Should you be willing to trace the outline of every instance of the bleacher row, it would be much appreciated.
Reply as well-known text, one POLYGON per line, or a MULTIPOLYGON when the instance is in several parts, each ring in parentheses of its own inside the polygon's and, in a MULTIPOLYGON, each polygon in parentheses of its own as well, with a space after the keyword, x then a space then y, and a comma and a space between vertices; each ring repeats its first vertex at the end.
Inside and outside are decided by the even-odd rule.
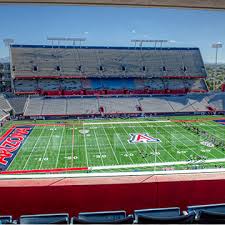
POLYGON ((92 77, 155 77, 206 77, 206 73, 201 55, 198 48, 139 48, 117 47, 93 47, 81 46, 77 47, 73 46, 52 46, 30 45, 11 45, 12 65, 12 73, 13 77, 46 77, 69 76, 92 77))
POLYGON ((32 80, 14 80, 14 84, 15 92, 30 92, 40 90, 52 91, 57 90, 74 90, 72 91, 81 90, 142 90, 146 89, 153 90, 177 90, 186 89, 190 91, 195 91, 197 90, 202 91, 206 91, 207 89, 204 79, 161 79, 157 78, 149 79, 134 79, 130 78, 124 79, 97 79, 91 78, 93 79, 66 79, 54 80, 50 79, 32 80))
POLYGON ((133 97, 22 97, 8 96, 0 95, 0 118, 6 116, 13 110, 16 115, 23 115, 27 116, 38 115, 89 115, 93 114, 97 115, 102 113, 106 114, 145 113, 159 113, 194 112, 219 111, 225 111, 225 93, 216 93, 212 94, 209 93, 205 94, 192 94, 177 96, 163 96, 133 97))
POLYGON ((17 220, 13 220, 12 216, 0 216, 0 224, 63 224, 197 224, 225 224, 225 204, 213 204, 209 205, 202 205, 188 206, 186 211, 181 212, 179 207, 164 208, 160 208, 144 209, 134 210, 133 214, 127 215, 126 211, 122 210, 116 211, 84 212, 80 213, 76 216, 70 217, 68 213, 49 214, 27 215, 23 215, 17 220))
POLYGON ((9 116, 9 114, 12 109, 12 107, 8 101, 4 96, 5 95, 0 95, 0 120, 8 116, 9 116))
POLYGON ((39 116, 56 115, 101 115, 102 113, 107 114, 121 114, 162 113, 193 112, 223 111, 225 111, 225 93, 217 93, 215 94, 191 94, 179 96, 172 96, 132 97, 62 97, 31 97, 27 100, 24 113, 24 116, 34 116, 41 115, 39 116))

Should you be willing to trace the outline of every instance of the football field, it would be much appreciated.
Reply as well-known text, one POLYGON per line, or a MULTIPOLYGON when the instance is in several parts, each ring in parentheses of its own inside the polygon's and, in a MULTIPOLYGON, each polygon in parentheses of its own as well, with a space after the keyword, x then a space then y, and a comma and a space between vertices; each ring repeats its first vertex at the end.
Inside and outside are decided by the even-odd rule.
POLYGON ((213 120, 196 120, 190 121, 176 120, 159 118, 155 120, 139 119, 84 121, 68 121, 65 123, 57 121, 46 122, 42 121, 35 122, 31 121, 25 121, 21 123, 12 123, 2 134, 0 150, 0 166, 3 171, 28 170, 44 170, 60 168, 86 168, 93 171, 132 171, 136 169, 144 170, 185 168, 196 166, 208 167, 207 166, 225 165, 225 120, 221 119, 217 121, 213 120))

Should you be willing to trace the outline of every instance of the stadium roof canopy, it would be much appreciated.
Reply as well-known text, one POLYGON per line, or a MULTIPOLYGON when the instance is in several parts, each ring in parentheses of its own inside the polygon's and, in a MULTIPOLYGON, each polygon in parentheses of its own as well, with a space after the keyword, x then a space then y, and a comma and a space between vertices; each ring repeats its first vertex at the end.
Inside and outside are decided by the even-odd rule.
POLYGON ((225 9, 225 0, 0 0, 0 3, 32 3, 53 4, 65 4, 86 5, 96 5, 115 6, 125 6, 146 7, 177 7, 186 8, 207 9, 225 9))

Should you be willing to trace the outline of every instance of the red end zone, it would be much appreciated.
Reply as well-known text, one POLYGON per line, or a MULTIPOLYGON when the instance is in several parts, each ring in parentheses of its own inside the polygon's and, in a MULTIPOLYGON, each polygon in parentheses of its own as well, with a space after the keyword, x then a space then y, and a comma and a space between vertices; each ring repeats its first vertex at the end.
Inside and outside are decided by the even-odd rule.
MULTIPOLYGON (((16 139, 20 138, 20 141, 16 147, 15 152, 16 154, 22 145, 25 138, 30 134, 28 133, 22 133, 22 134, 18 133, 18 129, 25 128, 29 129, 31 131, 33 127, 38 126, 63 126, 68 125, 63 123, 64 124, 31 124, 15 125, 10 128, 6 132, 3 136, 0 137, 0 155, 0 159, 5 160, 9 158, 5 165, 1 166, 1 162, 0 160, 0 165, 1 167, 0 174, 23 174, 44 173, 58 173, 62 172, 83 171, 88 171, 88 167, 65 168, 45 169, 24 170, 18 170, 6 171, 7 168, 10 164, 12 160, 16 155, 10 155, 10 157, 5 153, 7 152, 12 153, 11 148, 14 147, 16 141, 19 141, 16 139), (5 147, 4 145, 5 150, 1 146, 11 135, 11 142, 7 142, 5 147), (17 136, 14 135, 15 131, 17 135, 17 136), (18 137, 18 134, 22 135, 18 137)), ((25 130, 19 130, 21 132, 25 130)))
POLYGON ((20 148, 31 132, 32 132, 33 126, 17 125, 19 126, 12 126, 0 139, 0 170, 3 171, 7 170, 7 169, 13 160, 16 156, 20 148))

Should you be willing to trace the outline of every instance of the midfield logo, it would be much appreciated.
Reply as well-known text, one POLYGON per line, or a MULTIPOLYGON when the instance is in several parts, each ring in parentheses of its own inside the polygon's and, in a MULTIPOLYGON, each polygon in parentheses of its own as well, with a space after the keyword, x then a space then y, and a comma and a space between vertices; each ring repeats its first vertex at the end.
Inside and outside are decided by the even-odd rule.
POLYGON ((157 143, 161 142, 161 140, 150 136, 146 133, 145 134, 139 133, 137 134, 130 134, 131 137, 130 140, 127 141, 130 143, 157 143))

